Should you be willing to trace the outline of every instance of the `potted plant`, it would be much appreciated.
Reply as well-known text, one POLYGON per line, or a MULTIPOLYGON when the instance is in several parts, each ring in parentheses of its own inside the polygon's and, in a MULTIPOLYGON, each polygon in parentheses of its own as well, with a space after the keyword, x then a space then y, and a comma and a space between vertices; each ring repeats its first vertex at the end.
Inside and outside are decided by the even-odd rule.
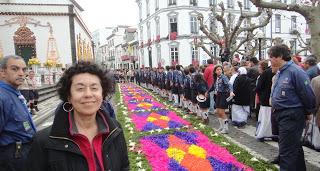
POLYGON ((37 57, 33 57, 29 59, 28 62, 28 66, 31 66, 33 71, 35 71, 36 74, 37 72, 38 66, 41 64, 39 59, 37 57))

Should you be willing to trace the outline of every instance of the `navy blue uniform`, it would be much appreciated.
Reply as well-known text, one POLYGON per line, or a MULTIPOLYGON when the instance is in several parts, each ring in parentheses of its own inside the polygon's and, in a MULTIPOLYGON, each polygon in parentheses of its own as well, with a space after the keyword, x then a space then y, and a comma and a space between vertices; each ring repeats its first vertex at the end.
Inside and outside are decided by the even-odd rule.
POLYGON ((273 90, 271 94, 273 111, 279 126, 279 144, 280 166, 280 171, 302 171, 306 170, 304 158, 304 154, 300 140, 304 126, 305 122, 305 115, 313 113, 315 110, 315 96, 310 85, 310 81, 308 75, 300 68, 291 61, 289 61, 279 70, 275 77, 275 81, 273 90))

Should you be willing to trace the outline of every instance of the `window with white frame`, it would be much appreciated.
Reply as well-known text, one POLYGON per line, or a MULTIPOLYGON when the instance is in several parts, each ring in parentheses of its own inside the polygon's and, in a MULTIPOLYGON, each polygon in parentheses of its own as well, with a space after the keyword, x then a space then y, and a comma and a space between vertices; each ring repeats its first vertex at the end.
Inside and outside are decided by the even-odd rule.
POLYGON ((246 9, 250 9, 250 0, 244 0, 243 5, 245 10, 246 9))
POLYGON ((193 6, 197 6, 198 4, 197 0, 190 0, 190 5, 193 6))
POLYGON ((148 22, 147 25, 147 32, 148 40, 151 39, 151 35, 150 22, 148 22))
POLYGON ((291 16, 291 30, 296 30, 297 28, 297 16, 291 16))
POLYGON ((291 53, 294 53, 295 54, 297 50, 297 48, 296 39, 291 40, 289 41, 290 45, 291 53))
POLYGON ((142 19, 142 6, 140 2, 139 4, 139 14, 140 22, 142 19))
POLYGON ((150 11, 149 0, 146 0, 146 9, 147 11, 146 12, 148 17, 150 15, 150 11))
POLYGON ((159 64, 161 61, 161 46, 159 46, 161 45, 157 46, 157 63, 159 64))
POLYGON ((179 57, 178 46, 171 46, 170 49, 170 54, 171 62, 175 62, 177 64, 179 61, 179 57))
POLYGON ((192 57, 192 61, 199 61, 199 51, 198 47, 194 46, 194 44, 191 45, 192 57))
POLYGON ((140 40, 143 40, 143 26, 141 26, 140 29, 140 40))
POLYGON ((145 49, 141 48, 140 53, 141 54, 141 58, 139 58, 143 61, 141 61, 141 65, 144 65, 144 50, 145 49))
POLYGON ((266 51, 265 50, 261 50, 261 58, 264 59, 265 59, 266 51))
POLYGON ((281 31, 281 15, 279 14, 275 14, 275 31, 276 33, 280 33, 281 31))
POLYGON ((215 55, 214 52, 215 54, 214 49, 214 45, 212 44, 210 44, 210 51, 212 55, 215 55))
POLYGON ((155 10, 156 12, 159 8, 159 0, 155 0, 155 10))
POLYGON ((234 0, 227 0, 227 7, 229 8, 233 8, 234 6, 234 0))
POLYGON ((169 0, 168 5, 169 6, 176 5, 176 0, 169 0))
POLYGON ((194 34, 198 34, 199 30, 198 21, 196 16, 191 16, 190 19, 191 33, 194 34))
POLYGON ((216 30, 216 21, 215 17, 212 17, 211 15, 210 19, 209 28, 211 32, 215 32, 216 30))
MULTIPOLYGON (((264 20, 261 16, 259 19, 259 24, 260 26, 263 22, 264 20)), ((265 33, 265 25, 264 27, 260 27, 259 29, 264 33, 265 33)))
POLYGON ((156 34, 157 36, 160 35, 160 25, 159 20, 156 20, 156 34))
POLYGON ((209 0, 209 6, 213 6, 216 5, 216 0, 209 0))
POLYGON ((175 32, 177 32, 177 16, 171 16, 169 19, 170 29, 170 33, 175 32))

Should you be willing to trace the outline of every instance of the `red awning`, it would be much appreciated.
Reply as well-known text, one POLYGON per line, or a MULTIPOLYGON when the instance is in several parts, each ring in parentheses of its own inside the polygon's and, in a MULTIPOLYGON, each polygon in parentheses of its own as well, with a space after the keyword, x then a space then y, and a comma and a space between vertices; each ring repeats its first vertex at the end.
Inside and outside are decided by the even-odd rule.
POLYGON ((128 55, 123 55, 122 57, 121 55, 121 60, 124 61, 130 60, 130 56, 128 55))

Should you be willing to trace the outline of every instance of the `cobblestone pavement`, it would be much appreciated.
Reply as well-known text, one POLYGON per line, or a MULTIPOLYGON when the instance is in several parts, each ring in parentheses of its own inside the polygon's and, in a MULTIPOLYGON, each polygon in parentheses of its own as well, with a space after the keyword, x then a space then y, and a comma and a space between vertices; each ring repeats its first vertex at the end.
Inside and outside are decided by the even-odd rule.
MULTIPOLYGON (((255 119, 254 117, 250 119, 249 118, 248 125, 247 124, 245 128, 240 129, 234 126, 229 125, 229 134, 228 134, 224 136, 230 140, 230 141, 235 143, 241 147, 247 150, 252 154, 264 160, 269 161, 273 159, 278 153, 278 146, 277 142, 270 141, 260 142, 255 139, 255 119)), ((310 171, 320 171, 320 156, 319 158, 320 153, 312 149, 305 147, 303 147, 306 161, 307 170, 310 171)), ((209 115, 210 121, 209 125, 216 129, 217 129, 219 124, 216 116, 211 114, 209 115)))

